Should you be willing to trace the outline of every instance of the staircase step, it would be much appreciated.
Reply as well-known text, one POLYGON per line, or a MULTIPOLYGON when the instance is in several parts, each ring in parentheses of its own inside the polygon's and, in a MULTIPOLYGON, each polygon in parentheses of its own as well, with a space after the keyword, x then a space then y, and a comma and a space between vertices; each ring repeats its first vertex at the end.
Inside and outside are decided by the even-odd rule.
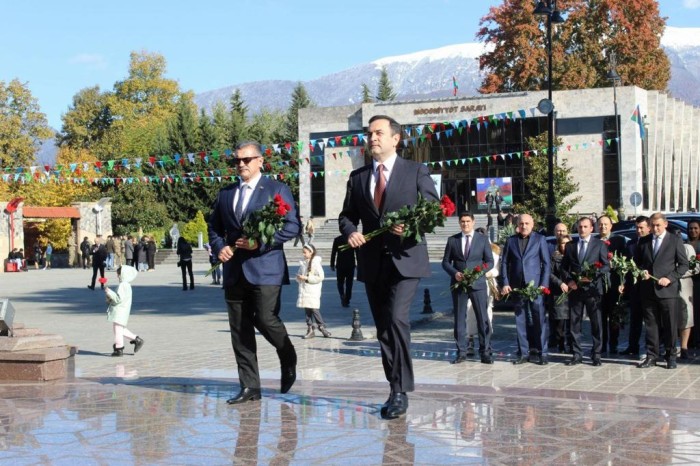
POLYGON ((13 337, 17 338, 18 337, 22 337, 39 335, 42 333, 40 329, 36 328, 17 328, 15 325, 13 328, 13 337))
POLYGON ((66 346, 62 336, 51 334, 43 334, 42 335, 15 337, 0 337, 0 352, 4 352, 39 349, 55 347, 66 346))

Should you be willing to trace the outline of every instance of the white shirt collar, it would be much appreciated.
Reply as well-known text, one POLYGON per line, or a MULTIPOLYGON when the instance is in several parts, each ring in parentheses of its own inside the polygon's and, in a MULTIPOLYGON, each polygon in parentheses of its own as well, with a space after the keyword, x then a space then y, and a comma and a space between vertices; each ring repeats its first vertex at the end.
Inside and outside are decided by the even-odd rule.
POLYGON ((383 162, 378 162, 377 161, 373 159, 373 171, 376 172, 377 168, 377 166, 381 163, 384 165, 384 170, 385 176, 388 176, 391 172, 395 163, 397 158, 397 154, 395 153, 383 162))
POLYGON ((255 177, 250 179, 246 182, 241 179, 241 181, 240 179, 241 185, 245 183, 247 185, 253 190, 257 187, 257 185, 262 177, 262 176, 259 172, 255 177))

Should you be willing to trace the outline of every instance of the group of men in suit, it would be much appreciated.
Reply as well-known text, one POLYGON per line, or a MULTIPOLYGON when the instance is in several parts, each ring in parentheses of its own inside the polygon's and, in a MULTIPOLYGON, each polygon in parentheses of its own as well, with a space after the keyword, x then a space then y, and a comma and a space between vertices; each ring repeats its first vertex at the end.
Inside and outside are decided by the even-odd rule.
MULTIPOLYGON (((281 393, 289 392, 296 379, 297 353, 279 316, 281 286, 290 283, 283 244, 299 235, 301 224, 291 192, 285 184, 262 176, 263 157, 260 143, 249 141, 237 145, 234 159, 240 180, 222 189, 214 202, 209 221, 209 240, 213 253, 224 265, 224 286, 232 344, 239 372, 240 392, 226 402, 233 405, 261 399, 255 330, 277 349, 281 368, 281 393), (291 207, 269 245, 244 237, 243 225, 251 213, 264 207, 277 194, 291 207)), ((425 165, 396 156, 396 150, 401 138, 401 126, 391 117, 379 115, 370 118, 367 133, 368 149, 373 161, 350 174, 339 222, 340 234, 356 252, 358 280, 364 282, 368 300, 377 330, 385 376, 390 386, 390 395, 380 409, 381 418, 394 419, 404 415, 408 408, 408 392, 414 391, 414 376, 411 356, 409 310, 420 280, 431 273, 426 242, 403 237, 403 225, 397 225, 370 242, 358 230, 359 223, 366 234, 380 228, 383 216, 402 207, 415 205, 421 197, 430 201, 439 201, 436 189, 425 165)), ((532 282, 543 288, 548 286, 550 269, 549 250, 544 237, 533 231, 534 223, 530 214, 518 216, 518 233, 507 240, 501 255, 502 293, 507 294, 532 282)), ((641 242, 637 250, 640 265, 660 279, 649 288, 649 299, 644 302, 645 317, 660 318, 672 303, 666 301, 683 270, 680 251, 672 235, 659 234, 663 239, 661 248, 652 252, 650 241, 641 242)), ((487 271, 495 265, 490 246, 485 236, 475 232, 473 215, 460 214, 461 233, 448 240, 443 265, 454 283, 464 280, 463 270, 481 265, 487 271)), ((572 278, 587 260, 594 258, 603 264, 602 272, 607 271, 607 247, 604 242, 585 233, 593 230, 589 219, 581 219, 579 228, 585 251, 577 250, 573 243, 566 250, 570 279, 567 286, 571 289, 572 315, 577 315, 573 330, 580 333, 580 316, 585 308, 590 314, 593 301, 589 290, 601 291, 598 282, 583 285, 572 278)), ((547 364, 546 319, 542 297, 532 302, 520 298, 515 313, 518 335, 518 365, 533 357, 538 364, 547 364)), ((458 299, 458 325, 455 329, 459 358, 463 358, 466 337, 463 327, 467 299, 471 301, 476 312, 482 364, 493 363, 490 344, 492 329, 486 312, 487 296, 485 278, 480 276, 458 299)), ((350 290, 338 288, 345 305, 350 298, 350 290)), ((580 346, 576 342, 573 363, 580 362, 580 346)), ((600 355, 600 341, 594 344, 593 356, 600 355)), ((662 222, 653 221, 653 228, 663 230, 662 222)), ((659 358, 652 348, 648 358, 659 358)))

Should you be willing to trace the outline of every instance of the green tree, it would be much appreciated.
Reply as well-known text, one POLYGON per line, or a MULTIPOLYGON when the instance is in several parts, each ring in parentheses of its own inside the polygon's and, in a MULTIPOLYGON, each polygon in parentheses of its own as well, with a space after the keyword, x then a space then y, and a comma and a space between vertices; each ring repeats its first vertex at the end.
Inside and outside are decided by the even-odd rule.
POLYGON ((226 109, 225 105, 218 101, 214 106, 212 112, 212 117, 213 129, 215 137, 215 143, 213 149, 221 151, 234 148, 230 146, 228 137, 230 125, 230 116, 226 109))
POLYGON ((207 114, 204 109, 201 109, 198 121, 198 129, 197 136, 198 140, 197 147, 204 151, 219 150, 217 143, 217 138, 216 131, 211 118, 207 114))
MULTIPOLYGON (((547 132, 532 138, 528 138, 527 143, 530 148, 538 151, 540 155, 527 158, 525 170, 525 180, 526 190, 530 195, 521 203, 513 206, 513 211, 531 213, 536 222, 544 222, 547 210, 548 180, 548 158, 546 154, 547 142, 547 132)), ((581 200, 581 196, 574 195, 578 192, 578 183, 574 182, 571 175, 572 169, 566 165, 566 159, 561 159, 554 167, 553 175, 555 204, 555 217, 568 224, 572 224, 574 219, 568 214, 575 205, 581 200)), ((555 146, 561 145, 561 140, 555 140, 555 146)))
POLYGON ((298 111, 303 108, 314 107, 315 105, 309 96, 303 84, 300 81, 293 90, 291 98, 291 103, 287 111, 286 115, 283 138, 282 141, 297 141, 299 137, 298 132, 298 111))
POLYGON ((99 86, 81 89, 74 97, 68 111, 62 117, 62 130, 57 136, 57 142, 59 146, 68 146, 74 148, 90 148, 102 141, 112 122, 112 116, 107 103, 107 93, 101 92, 99 86))
POLYGON ((13 167, 32 165, 41 140, 50 138, 53 134, 47 123, 45 114, 41 112, 37 101, 32 95, 27 85, 15 79, 7 83, 0 81, 0 164, 4 167, 13 167))
POLYGON ((178 104, 176 114, 168 121, 168 132, 169 146, 171 153, 178 153, 184 156, 188 153, 198 151, 198 139, 197 134, 198 126, 196 109, 191 92, 183 95, 178 104))
POLYGON ((370 103, 374 102, 371 92, 367 84, 363 83, 362 86, 362 103, 370 103))
POLYGON ((145 232, 163 229, 171 222, 165 206, 160 202, 150 184, 138 183, 127 184, 123 183, 116 188, 114 187, 109 191, 112 198, 112 221, 113 231, 118 235, 126 235, 138 231, 141 227, 145 232))
POLYGON ((298 197, 298 167, 296 162, 298 151, 295 142, 290 142, 289 150, 285 149, 278 152, 270 146, 284 140, 285 128, 287 119, 284 113, 264 109, 254 116, 248 130, 251 138, 268 147, 263 168, 266 174, 275 175, 279 180, 288 184, 294 196, 298 197))
MULTIPOLYGON (((670 78, 670 63, 659 43, 665 27, 665 20, 660 17, 657 0, 561 0, 556 3, 559 10, 568 15, 564 24, 553 25, 552 56, 552 89, 571 89, 610 86, 606 76, 609 68, 608 54, 615 52, 618 63, 617 70, 621 77, 623 85, 634 85, 647 89, 665 89, 670 78)), ((475 37, 493 47, 479 57, 480 68, 486 75, 479 90, 484 93, 529 91, 546 89, 548 64, 545 28, 546 17, 538 17, 533 14, 534 2, 527 0, 504 0, 501 6, 491 7, 488 14, 481 19, 481 27, 475 37)))
POLYGON ((208 226, 205 220, 204 216, 201 211, 197 211, 193 219, 185 224, 182 229, 181 236, 187 241, 192 244, 198 244, 198 235, 201 231, 205 240, 208 236, 208 226))
POLYGON ((236 89, 230 99, 230 112, 228 136, 229 147, 232 149, 240 142, 247 139, 248 135, 247 136, 248 117, 247 113, 248 109, 244 102, 242 95, 239 89, 236 89))
POLYGON ((376 100, 380 102, 387 102, 395 100, 396 96, 396 93, 394 93, 392 85, 389 78, 388 73, 386 66, 383 66, 381 70, 377 91, 376 100))

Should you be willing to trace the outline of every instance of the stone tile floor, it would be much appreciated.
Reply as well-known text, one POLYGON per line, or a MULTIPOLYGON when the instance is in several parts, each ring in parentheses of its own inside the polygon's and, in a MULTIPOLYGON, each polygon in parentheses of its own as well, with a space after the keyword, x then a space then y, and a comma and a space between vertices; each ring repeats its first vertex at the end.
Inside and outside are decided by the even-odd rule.
MULTIPOLYGON (((562 365, 565 355, 553 355, 549 366, 512 366, 512 317, 506 313, 495 314, 497 364, 485 366, 475 360, 456 366, 448 364, 454 353, 449 318, 438 314, 449 309, 443 274, 437 270, 424 284, 432 293, 436 316, 414 327, 414 363, 418 386, 410 398, 410 409, 404 420, 383 421, 377 411, 388 395, 375 339, 350 342, 350 310, 338 306, 333 280, 325 282, 322 310, 334 337, 301 340, 305 328, 302 311, 295 309, 295 285, 284 288, 282 313, 299 354, 299 380, 289 394, 279 394, 279 366, 274 351, 261 340, 259 357, 264 388, 264 400, 232 408, 224 402, 238 389, 221 290, 205 284, 192 291, 180 292, 178 268, 161 269, 139 276, 136 284, 134 310, 129 326, 147 341, 140 354, 111 359, 111 330, 105 319, 103 294, 86 290, 87 271, 57 270, 2 275, 2 287, 17 309, 17 320, 60 335, 79 349, 66 380, 46 383, 0 382, 0 463, 13 465, 228 464, 696 464, 700 463, 700 365, 696 359, 672 372, 661 367, 644 370, 635 368, 633 359, 609 356, 601 367, 562 365)), ((360 283, 352 304, 369 316, 360 283)), ((417 296, 412 315, 414 322, 421 320, 422 296, 417 296)), ((366 338, 372 335, 372 320, 362 322, 366 338)))

